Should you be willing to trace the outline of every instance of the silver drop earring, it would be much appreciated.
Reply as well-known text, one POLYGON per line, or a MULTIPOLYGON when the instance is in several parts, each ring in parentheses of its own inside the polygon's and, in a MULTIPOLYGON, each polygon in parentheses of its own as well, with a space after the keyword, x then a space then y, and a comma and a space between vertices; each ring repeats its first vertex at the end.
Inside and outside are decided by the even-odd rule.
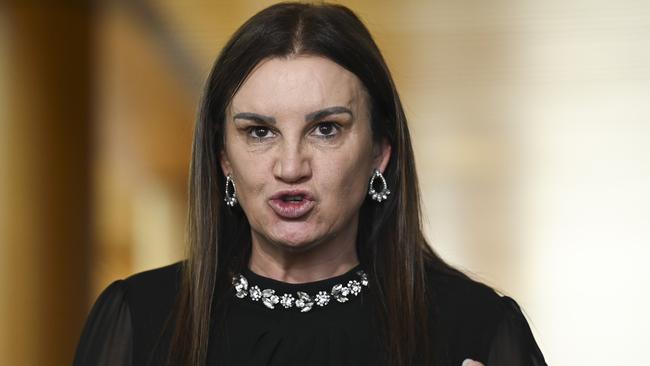
POLYGON ((375 168, 369 183, 369 188, 368 193, 370 197, 374 200, 378 202, 382 202, 382 201, 387 199, 391 192, 389 190, 385 179, 380 171, 375 168), (380 179, 382 184, 382 188, 381 191, 377 192, 374 187, 376 177, 380 179))
POLYGON ((235 184, 230 174, 226 176, 225 191, 225 196, 224 200, 229 207, 233 207, 238 203, 235 184), (232 187, 231 191, 229 188, 229 183, 232 187))

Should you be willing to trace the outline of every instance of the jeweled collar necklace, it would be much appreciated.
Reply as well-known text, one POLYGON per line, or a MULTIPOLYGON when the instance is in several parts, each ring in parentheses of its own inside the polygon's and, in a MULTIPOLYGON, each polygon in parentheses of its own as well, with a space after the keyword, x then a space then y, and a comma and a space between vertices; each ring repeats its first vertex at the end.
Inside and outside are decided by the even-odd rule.
MULTIPOLYGON (((277 291, 271 288, 262 288, 257 284, 250 283, 244 275, 240 274, 233 276, 233 283, 235 291, 235 296, 241 299, 248 298, 252 301, 256 302, 261 301, 268 309, 275 309, 278 304, 286 309, 293 308, 301 312, 308 312, 312 309, 314 305, 324 307, 334 301, 341 303, 347 302, 351 296, 357 296, 361 293, 363 288, 368 286, 368 276, 363 270, 359 269, 355 271, 356 279, 351 279, 346 282, 333 284, 331 290, 323 289, 311 294, 301 291, 295 291, 294 293, 277 291)), ((342 275, 341 278, 345 277, 349 278, 349 275, 342 275)))

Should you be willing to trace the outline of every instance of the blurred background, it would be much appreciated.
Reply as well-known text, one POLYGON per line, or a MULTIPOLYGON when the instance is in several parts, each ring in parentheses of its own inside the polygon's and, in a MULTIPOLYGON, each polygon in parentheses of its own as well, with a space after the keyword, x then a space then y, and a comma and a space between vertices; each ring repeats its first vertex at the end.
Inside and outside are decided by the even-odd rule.
MULTIPOLYGON (((650 364, 650 292, 650 246, 650 2, 639 0, 435 1, 343 1, 363 18, 384 53, 404 101, 414 141, 428 236, 435 249, 448 261, 516 299, 524 310, 549 365, 650 364)), ((69 365, 84 319, 97 294, 114 279, 183 259, 188 167, 194 119, 203 82, 215 57, 233 31, 252 14, 272 3, 267 1, 214 1, 118 0, 87 2, 5 1, 0 4, 0 365, 69 365)))

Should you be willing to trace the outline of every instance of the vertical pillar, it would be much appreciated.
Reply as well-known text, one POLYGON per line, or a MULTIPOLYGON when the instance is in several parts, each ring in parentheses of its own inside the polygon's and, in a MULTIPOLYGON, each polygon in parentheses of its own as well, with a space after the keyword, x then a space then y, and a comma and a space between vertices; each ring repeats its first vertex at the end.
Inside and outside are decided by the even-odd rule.
POLYGON ((3 171, 0 176, 0 341, 0 365, 69 365, 87 309, 85 304, 88 279, 86 266, 89 246, 91 114, 92 8, 84 2, 30 2, 10 1, 3 5, 4 28, 0 84, 2 119, 0 130, 0 165, 3 171))

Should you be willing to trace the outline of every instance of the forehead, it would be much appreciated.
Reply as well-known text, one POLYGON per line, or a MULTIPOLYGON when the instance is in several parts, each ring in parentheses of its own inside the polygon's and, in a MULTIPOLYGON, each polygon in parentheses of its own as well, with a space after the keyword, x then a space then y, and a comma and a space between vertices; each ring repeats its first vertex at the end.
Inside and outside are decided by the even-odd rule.
POLYGON ((315 56, 300 56, 288 58, 270 58, 259 63, 240 88, 232 100, 231 108, 234 112, 253 111, 270 115, 279 115, 292 112, 307 113, 325 107, 337 105, 343 105, 356 109, 364 105, 364 89, 360 81, 354 74, 327 58, 315 56))

